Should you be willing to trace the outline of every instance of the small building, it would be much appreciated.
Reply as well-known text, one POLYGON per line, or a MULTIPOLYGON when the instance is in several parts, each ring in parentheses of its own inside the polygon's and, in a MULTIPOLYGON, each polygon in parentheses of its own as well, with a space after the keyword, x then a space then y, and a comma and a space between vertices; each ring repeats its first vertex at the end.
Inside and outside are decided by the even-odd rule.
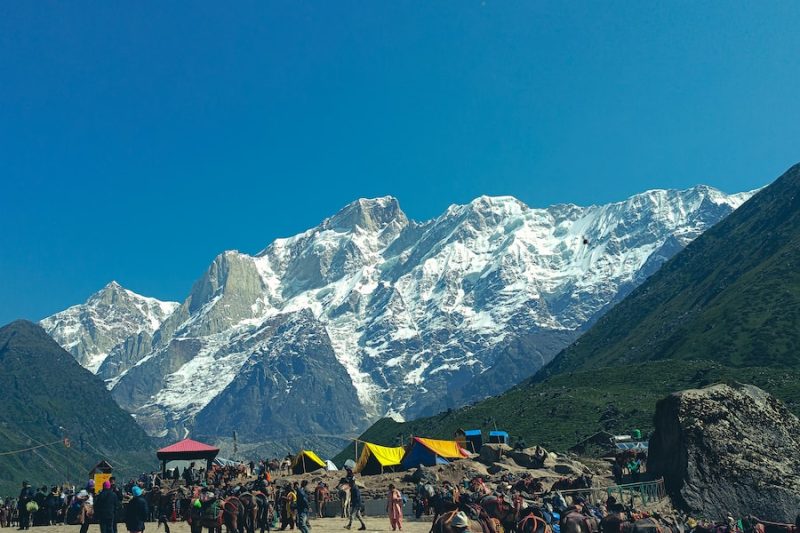
POLYGON ((464 432, 465 436, 466 445, 464 446, 466 450, 472 453, 480 453, 481 448, 483 444, 482 433, 481 429, 475 429, 473 430, 467 430, 464 432))
POLYGON ((508 432, 504 431, 494 430, 489 432, 489 443, 494 444, 504 444, 509 445, 509 436, 508 432))

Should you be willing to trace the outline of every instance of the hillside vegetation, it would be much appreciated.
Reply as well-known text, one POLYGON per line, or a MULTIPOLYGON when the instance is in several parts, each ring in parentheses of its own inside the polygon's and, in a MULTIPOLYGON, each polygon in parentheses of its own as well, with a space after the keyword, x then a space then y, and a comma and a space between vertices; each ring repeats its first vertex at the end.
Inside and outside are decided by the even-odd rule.
POLYGON ((28 480, 35 486, 71 481, 77 484, 85 483, 90 469, 102 459, 109 460, 120 476, 132 475, 157 466, 154 445, 129 414, 118 407, 100 380, 82 367, 38 326, 27 321, 17 321, 0 329, 0 448, 0 495, 16 494, 23 480, 28 480), (8 453, 51 443, 55 444, 19 453, 8 453), (61 441, 65 436, 71 440, 68 449, 61 441))
MULTIPOLYGON (((528 381, 500 395, 460 409, 443 412, 435 416, 402 423, 387 418, 381 419, 360 436, 360 440, 391 446, 407 441, 411 435, 451 439, 456 429, 483 429, 485 437, 492 428, 508 430, 513 440, 520 437, 529 445, 539 444, 550 450, 564 451, 583 438, 602 430, 614 433, 627 433, 636 428, 649 432, 652 428, 652 419, 656 402, 673 391, 704 386, 719 382, 741 382, 755 384, 784 400, 793 412, 800 415, 800 372, 788 371, 777 372, 772 368, 750 368, 734 369, 708 361, 664 361, 628 365, 620 368, 606 368, 556 375, 544 382, 528 381)), ((333 459, 338 466, 355 455, 352 444, 333 459)))

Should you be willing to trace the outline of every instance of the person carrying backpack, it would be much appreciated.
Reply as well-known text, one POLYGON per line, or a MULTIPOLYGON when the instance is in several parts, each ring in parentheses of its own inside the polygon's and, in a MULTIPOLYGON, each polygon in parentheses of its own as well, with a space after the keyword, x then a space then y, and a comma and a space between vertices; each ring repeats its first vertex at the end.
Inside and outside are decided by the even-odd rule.
POLYGON ((34 497, 34 493, 27 481, 24 481, 17 502, 17 506, 19 514, 19 530, 27 530, 30 526, 30 511, 27 505, 32 502, 34 497))
POLYGON ((309 511, 309 507, 310 507, 308 495, 306 491, 306 487, 308 483, 308 480, 302 480, 301 484, 296 490, 297 525, 301 533, 309 533, 308 527, 309 511))

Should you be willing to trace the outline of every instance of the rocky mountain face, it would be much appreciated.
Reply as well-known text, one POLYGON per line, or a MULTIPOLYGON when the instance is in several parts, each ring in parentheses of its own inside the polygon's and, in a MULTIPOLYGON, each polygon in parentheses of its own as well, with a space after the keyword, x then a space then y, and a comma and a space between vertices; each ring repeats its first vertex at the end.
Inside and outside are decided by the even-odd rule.
POLYGON ((42 327, 65 349, 71 353, 82 366, 104 377, 111 377, 124 369, 124 365, 109 362, 103 367, 112 351, 115 359, 139 350, 150 343, 152 335, 179 304, 172 302, 165 302, 141 296, 125 289, 116 282, 112 282, 90 297, 86 303, 68 308, 41 321, 42 327))
POLYGON ((28 450, 23 452, 4 455, 0 463, 0 490, 4 495, 18 491, 22 480, 57 482, 70 480, 75 484, 85 483, 86 474, 102 457, 111 460, 119 477, 133 476, 155 467, 152 441, 130 416, 115 403, 102 381, 78 364, 72 355, 63 350, 40 326, 26 321, 17 321, 0 328, 0 401, 3 407, 0 411, 0 451, 28 450), (67 448, 61 441, 66 437, 71 441, 67 448), (33 450, 29 449, 42 444, 46 446, 33 450))
POLYGON ((656 429, 650 441, 648 470, 665 479, 666 487, 677 505, 694 515, 723 520, 728 516, 740 517, 752 514, 766 520, 793 523, 800 505, 800 421, 779 401, 757 387, 745 385, 715 385, 702 389, 689 390, 673 394, 658 403, 654 420, 656 429))
POLYGON ((153 435, 183 436, 183 429, 210 435, 231 430, 234 424, 241 434, 281 435, 293 424, 329 434, 349 434, 380 416, 413 417, 495 394, 531 375, 678 251, 749 198, 750 194, 727 195, 706 186, 680 191, 649 191, 615 204, 585 207, 564 204, 536 210, 510 197, 481 197, 466 205, 451 206, 440 216, 424 223, 409 220, 392 197, 356 201, 318 226, 296 236, 277 240, 256 256, 230 251, 218 256, 181 304, 150 334, 125 337, 109 350, 101 371, 115 397, 153 435), (225 418, 233 412, 247 414, 233 422, 225 418), (286 423, 276 422, 275 408, 286 423))
POLYGON ((800 318, 800 165, 795 165, 770 185, 762 189, 742 207, 694 241, 633 292, 628 298, 602 317, 580 340, 561 353, 538 377, 569 371, 669 359, 697 360, 712 359, 727 366, 776 366, 800 369, 800 330, 796 326, 800 318))

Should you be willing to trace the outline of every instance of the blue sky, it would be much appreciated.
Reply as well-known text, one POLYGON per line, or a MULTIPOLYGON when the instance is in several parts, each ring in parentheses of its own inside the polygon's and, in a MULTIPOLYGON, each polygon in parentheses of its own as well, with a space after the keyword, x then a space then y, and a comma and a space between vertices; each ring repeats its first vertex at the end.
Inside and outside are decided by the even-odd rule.
POLYGON ((216 254, 228 248, 256 253, 274 239, 308 229, 355 198, 394 194, 410 217, 423 220, 482 194, 510 194, 535 207, 564 201, 585 204, 618 200, 647 188, 686 187, 703 182, 731 192, 763 186, 800 159, 800 7, 795 2, 501 2, 489 0, 448 2, 291 2, 2 2, 0 12, 0 324, 20 317, 37 319, 80 301, 112 279, 138 292, 166 299, 182 299, 216 254))

